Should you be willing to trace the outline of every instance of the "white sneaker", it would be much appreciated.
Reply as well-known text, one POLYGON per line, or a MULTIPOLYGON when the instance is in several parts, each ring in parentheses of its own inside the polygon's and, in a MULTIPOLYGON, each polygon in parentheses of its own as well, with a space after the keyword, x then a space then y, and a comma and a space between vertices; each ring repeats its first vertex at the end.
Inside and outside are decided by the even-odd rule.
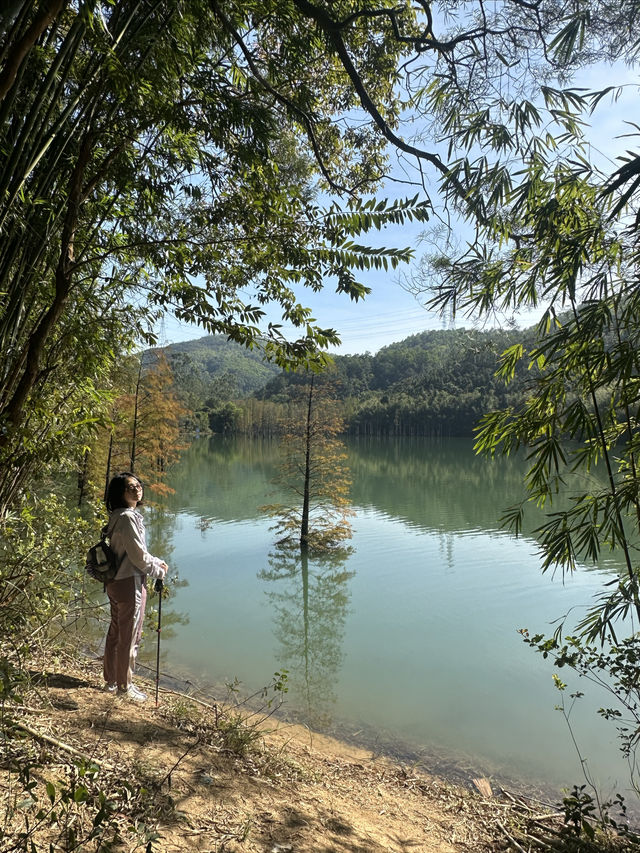
POLYGON ((116 693, 117 689, 117 683, 113 682, 115 683, 105 683, 104 690, 109 693, 116 693))
POLYGON ((148 696, 133 684, 131 684, 125 688, 117 688, 117 695, 126 697, 131 700, 139 702, 143 702, 147 700, 148 696))

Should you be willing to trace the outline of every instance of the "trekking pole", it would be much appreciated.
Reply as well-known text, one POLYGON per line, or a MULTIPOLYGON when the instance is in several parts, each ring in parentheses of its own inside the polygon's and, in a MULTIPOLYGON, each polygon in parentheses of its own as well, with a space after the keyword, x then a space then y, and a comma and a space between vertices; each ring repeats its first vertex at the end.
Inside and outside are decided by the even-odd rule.
POLYGON ((157 652, 156 669, 155 692, 155 707, 158 708, 159 677, 160 655, 160 644, 161 622, 162 592, 163 586, 162 577, 155 580, 154 590, 158 593, 158 613, 157 636, 157 652))

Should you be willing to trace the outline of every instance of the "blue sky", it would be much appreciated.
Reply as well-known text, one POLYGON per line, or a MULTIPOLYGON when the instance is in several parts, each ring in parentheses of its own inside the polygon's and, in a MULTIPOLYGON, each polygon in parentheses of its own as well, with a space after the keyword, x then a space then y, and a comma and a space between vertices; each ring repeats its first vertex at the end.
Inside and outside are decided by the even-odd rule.
MULTIPOLYGON (((311 308, 316 321, 322 326, 336 328, 342 340, 341 348, 331 351, 346 354, 376 352, 382 347, 422 331, 447 327, 447 321, 436 314, 428 311, 401 284, 401 278, 411 274, 411 265, 403 265, 400 269, 386 273, 377 271, 362 274, 361 280, 373 290, 363 301, 354 304, 346 295, 335 293, 335 286, 329 283, 318 295, 308 290, 300 294, 301 302, 311 308)), ((610 96, 602 100, 587 132, 591 147, 591 156, 610 172, 615 168, 614 158, 628 150, 637 150, 637 139, 620 139, 621 135, 635 132, 628 122, 637 121, 638 77, 626 68, 599 67, 582 74, 573 85, 595 90, 626 80, 627 85, 618 101, 613 103, 610 96)), ((420 237, 425 228, 423 224, 413 223, 403 227, 391 227, 382 232, 373 232, 366 237, 367 244, 380 246, 413 247, 416 261, 427 249, 420 245, 420 237)), ((166 317, 162 344, 202 337, 204 333, 200 328, 179 322, 174 317, 166 317)), ((399 191, 396 183, 377 193, 379 198, 412 196, 416 190, 399 191)), ((535 315, 519 318, 519 325, 525 327, 535 322, 535 315)), ((456 326, 470 326, 472 321, 457 319, 456 326)), ((280 323, 280 317, 275 314, 268 319, 280 323)))
MULTIPOLYGON (((443 322, 436 314, 426 311, 413 296, 404 290, 400 283, 400 276, 409 272, 409 264, 390 272, 374 271, 362 273, 358 278, 373 290, 363 301, 352 302, 347 295, 335 293, 335 284, 329 282, 319 294, 306 289, 300 295, 301 302, 310 308, 319 325, 336 329, 340 334, 342 345, 336 352, 348 354, 376 352, 379 348, 426 329, 443 328, 443 322)), ((415 246, 425 225, 417 224, 402 228, 394 228, 382 233, 374 232, 362 240, 368 244, 400 247, 415 246)), ((178 321, 172 317, 167 317, 165 324, 166 343, 196 338, 204 334, 201 329, 178 321)), ((274 322, 281 322, 280 316, 274 313, 268 317, 274 322)), ((419 257, 421 253, 419 249, 414 254, 419 257)))

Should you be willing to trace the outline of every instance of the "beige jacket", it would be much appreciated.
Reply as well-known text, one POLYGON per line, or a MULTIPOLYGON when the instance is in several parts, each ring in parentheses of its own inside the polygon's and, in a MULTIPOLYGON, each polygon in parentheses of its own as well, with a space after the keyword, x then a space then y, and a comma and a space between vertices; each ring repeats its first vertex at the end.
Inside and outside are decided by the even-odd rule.
POLYGON ((150 554, 147 549, 144 523, 142 515, 137 509, 126 507, 116 509, 111 513, 108 525, 108 532, 111 547, 121 561, 116 580, 120 580, 140 574, 156 579, 164 576, 164 570, 161 565, 162 560, 150 554))

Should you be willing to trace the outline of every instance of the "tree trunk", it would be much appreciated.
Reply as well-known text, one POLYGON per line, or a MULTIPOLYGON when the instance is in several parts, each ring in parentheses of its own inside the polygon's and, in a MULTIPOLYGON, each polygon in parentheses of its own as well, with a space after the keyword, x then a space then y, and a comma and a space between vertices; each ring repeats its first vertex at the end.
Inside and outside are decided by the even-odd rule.
POLYGON ((78 489, 79 493, 78 500, 78 507, 81 507, 87 482, 87 473, 89 454, 89 449, 85 448, 81 465, 78 475, 78 489))
POLYGON ((135 470, 135 466, 137 449, 136 447, 139 412, 139 401, 142 371, 142 355, 140 361, 138 376, 136 384, 134 403, 134 413, 132 431, 132 438, 130 458, 130 472, 133 474, 135 470))
POLYGON ((63 8, 65 0, 54 0, 49 4, 43 3, 40 11, 24 35, 13 47, 7 58, 0 77, 0 101, 4 98, 16 79, 20 66, 38 39, 63 8))
MULTIPOLYGON (((30 335, 22 357, 17 360, 24 362, 24 370, 11 397, 3 408, 1 414, 14 429, 22 419, 25 405, 33 388, 39 377, 41 360, 46 344, 62 315, 72 287, 74 264, 74 238, 82 197, 82 182, 89 159, 93 143, 93 137, 88 133, 83 140, 70 183, 68 204, 62 231, 60 253, 55 274, 55 292, 53 300, 30 335)), ((0 447, 5 446, 9 440, 8 430, 0 438, 0 447)))
POLYGON ((310 497, 310 479, 311 457, 311 427, 314 377, 312 374, 308 398, 305 443, 305 464, 302 513, 301 519, 300 545, 302 550, 308 550, 309 523, 310 497))
POLYGON ((111 466, 111 462, 113 450, 114 432, 113 427, 110 434, 108 454, 107 459, 105 476, 105 480, 104 497, 103 499, 106 503, 108 489, 110 478, 111 466))

